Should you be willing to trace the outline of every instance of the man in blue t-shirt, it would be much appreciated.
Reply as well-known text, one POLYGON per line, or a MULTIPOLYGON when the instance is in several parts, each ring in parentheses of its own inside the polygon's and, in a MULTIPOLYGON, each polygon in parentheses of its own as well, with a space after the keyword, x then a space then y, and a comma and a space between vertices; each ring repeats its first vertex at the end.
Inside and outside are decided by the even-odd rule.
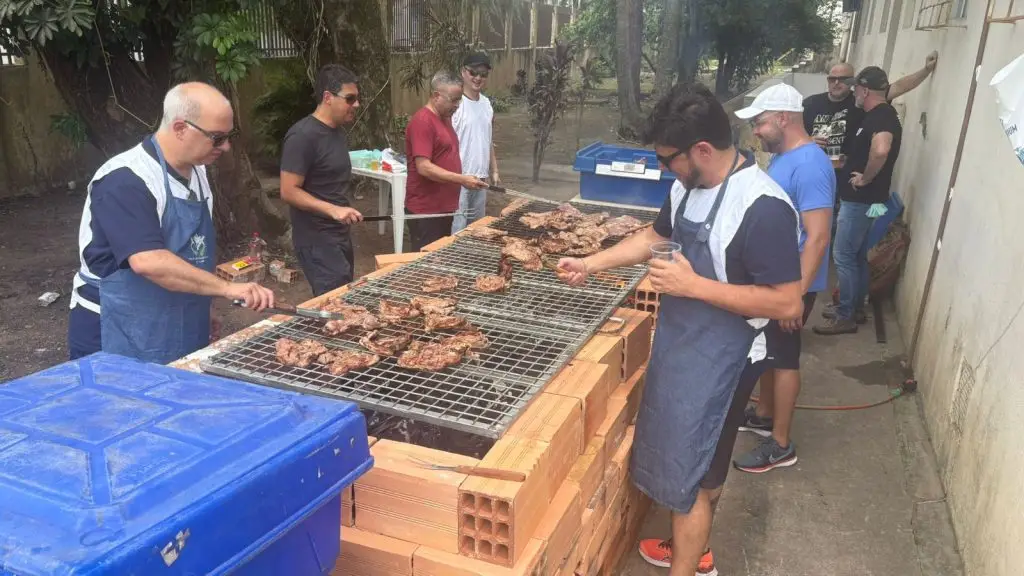
POLYGON ((817 292, 827 289, 828 252, 836 187, 835 173, 830 159, 806 132, 802 117, 802 94, 787 84, 778 84, 768 88, 756 97, 751 106, 736 112, 737 116, 750 121, 765 150, 775 154, 767 171, 789 196, 800 215, 801 284, 804 306, 802 318, 780 322, 772 321, 766 329, 769 367, 761 378, 760 400, 756 408, 748 408, 744 425, 739 428, 766 438, 758 447, 734 460, 734 467, 744 471, 758 473, 797 463, 796 451, 789 436, 800 386, 799 359, 801 348, 800 332, 813 307, 817 292))

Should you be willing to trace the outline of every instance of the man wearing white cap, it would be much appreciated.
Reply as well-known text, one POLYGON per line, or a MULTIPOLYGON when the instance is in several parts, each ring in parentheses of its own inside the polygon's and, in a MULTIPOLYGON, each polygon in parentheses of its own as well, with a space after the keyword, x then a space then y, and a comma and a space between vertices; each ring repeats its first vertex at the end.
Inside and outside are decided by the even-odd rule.
POLYGON ((800 332, 813 307, 817 292, 827 289, 828 251, 836 186, 836 179, 830 158, 809 136, 803 123, 803 97, 796 89, 786 84, 778 84, 768 88, 756 97, 751 106, 735 112, 739 118, 749 120, 765 151, 774 154, 767 171, 789 196, 800 214, 801 285, 804 307, 802 318, 786 321, 771 321, 766 329, 769 369, 761 376, 760 400, 756 408, 748 408, 745 421, 740 430, 752 432, 765 438, 754 450, 737 458, 733 463, 738 470, 759 473, 795 464, 798 458, 789 434, 800 386, 799 363, 801 348, 800 332))

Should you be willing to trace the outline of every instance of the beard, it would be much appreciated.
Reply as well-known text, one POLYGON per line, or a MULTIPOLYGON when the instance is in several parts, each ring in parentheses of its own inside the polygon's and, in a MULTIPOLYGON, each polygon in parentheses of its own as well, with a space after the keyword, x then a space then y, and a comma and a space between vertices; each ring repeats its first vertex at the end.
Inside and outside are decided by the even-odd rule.
POLYGON ((702 176, 702 171, 697 167, 695 165, 687 176, 682 182, 687 190, 690 190, 698 187, 700 183, 702 176))

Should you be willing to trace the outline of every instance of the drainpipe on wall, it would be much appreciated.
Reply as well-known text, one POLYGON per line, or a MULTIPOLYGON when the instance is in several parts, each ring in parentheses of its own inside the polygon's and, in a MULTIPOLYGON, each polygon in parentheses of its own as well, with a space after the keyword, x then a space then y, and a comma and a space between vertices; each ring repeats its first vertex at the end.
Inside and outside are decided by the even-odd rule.
POLYGON ((858 17, 859 12, 852 12, 850 13, 844 14, 844 21, 838 58, 838 62, 846 62, 848 58, 850 47, 852 40, 853 20, 858 17))
POLYGON ((987 39, 992 19, 992 14, 994 7, 994 0, 988 0, 983 26, 977 49, 975 64, 971 72, 971 82, 952 168, 947 189, 947 195, 942 211, 925 282, 924 289, 918 310, 912 337, 909 348, 911 366, 917 355, 917 346, 926 308, 930 297, 942 241, 948 218, 969 125, 978 84, 978 77, 987 44, 987 39))

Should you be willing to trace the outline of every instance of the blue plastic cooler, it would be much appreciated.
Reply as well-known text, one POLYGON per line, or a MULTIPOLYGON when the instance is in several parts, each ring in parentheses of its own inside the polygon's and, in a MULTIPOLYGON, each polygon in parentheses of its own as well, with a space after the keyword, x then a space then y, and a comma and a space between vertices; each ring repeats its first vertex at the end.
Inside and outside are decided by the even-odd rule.
POLYGON ((606 144, 598 141, 578 150, 573 168, 580 173, 580 197, 587 200, 618 203, 639 206, 660 208, 664 203, 676 178, 674 173, 661 170, 654 150, 629 148, 606 144))
POLYGON ((0 386, 0 575, 194 575, 219 574, 303 576, 330 572, 340 551, 340 491, 371 467, 364 417, 353 404, 177 370, 101 353, 0 386))

